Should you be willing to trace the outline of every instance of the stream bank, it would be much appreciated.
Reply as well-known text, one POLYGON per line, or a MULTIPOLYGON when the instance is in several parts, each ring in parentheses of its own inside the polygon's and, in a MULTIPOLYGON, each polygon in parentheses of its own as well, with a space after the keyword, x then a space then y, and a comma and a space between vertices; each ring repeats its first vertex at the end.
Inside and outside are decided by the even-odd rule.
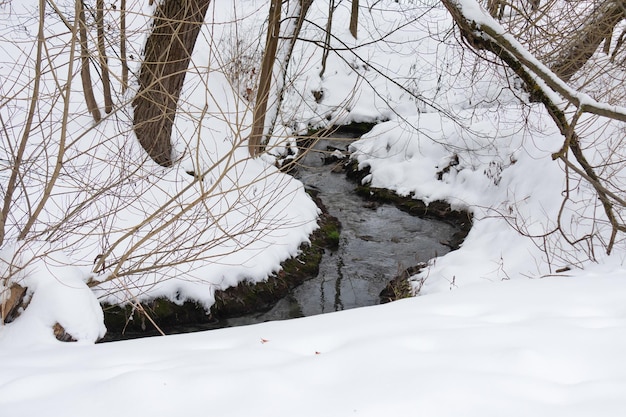
MULTIPOLYGON (((264 282, 255 284, 245 283, 216 293, 216 302, 208 315, 202 307, 192 302, 179 305, 160 298, 142 305, 166 334, 204 330, 300 317, 377 304, 410 295, 406 278, 419 270, 428 260, 446 253, 459 245, 471 227, 471 219, 466 213, 451 211, 449 205, 440 202, 427 206, 411 197, 401 197, 390 191, 371 188, 359 182, 368 172, 358 170, 345 151, 349 143, 362 134, 365 128, 352 127, 333 133, 333 138, 323 138, 295 164, 292 174, 301 180, 322 211, 319 228, 311 238, 311 245, 302 245, 300 256, 283 262, 281 271, 264 282)), ((105 323, 109 331, 104 341, 141 337, 159 334, 142 313, 131 307, 105 306, 105 323)))
POLYGON ((336 217, 341 224, 341 233, 337 250, 327 251, 322 258, 317 276, 295 288, 269 311, 228 320, 230 325, 238 325, 300 317, 378 304, 408 295, 408 290, 401 294, 395 281, 407 283, 407 273, 416 271, 431 259, 446 253, 458 246, 469 230, 470 219, 441 205, 435 214, 412 209, 415 200, 398 196, 393 201, 378 193, 370 193, 368 187, 354 184, 368 173, 355 171, 346 151, 348 147, 360 134, 340 130, 333 133, 333 138, 321 138, 298 164, 294 175, 304 183, 306 187, 316 190, 331 216, 336 217))
POLYGON ((160 333, 141 310, 148 314, 165 334, 173 334, 229 327, 227 320, 233 317, 240 317, 266 311, 276 304, 278 300, 287 295, 293 288, 318 275, 320 262, 325 251, 337 249, 340 224, 338 220, 330 215, 314 192, 309 192, 322 211, 318 223, 319 227, 310 237, 310 243, 300 245, 300 255, 283 261, 279 272, 269 277, 266 281, 257 283, 241 282, 237 286, 215 291, 215 302, 208 313, 201 304, 191 301, 178 304, 167 299, 159 298, 142 303, 140 308, 130 305, 113 305, 103 304, 104 316, 108 334, 100 341, 104 342, 160 335, 160 333))

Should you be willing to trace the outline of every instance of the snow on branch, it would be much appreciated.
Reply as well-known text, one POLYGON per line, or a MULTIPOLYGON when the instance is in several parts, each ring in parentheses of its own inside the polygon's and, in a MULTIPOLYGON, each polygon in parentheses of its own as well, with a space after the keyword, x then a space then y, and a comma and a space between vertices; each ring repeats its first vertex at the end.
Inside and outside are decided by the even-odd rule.
POLYGON ((444 5, 449 11, 455 21, 459 26, 464 37, 473 46, 480 49, 488 49, 482 42, 492 42, 496 44, 513 57, 521 64, 525 66, 529 72, 533 74, 537 85, 547 93, 543 87, 546 86, 577 107, 580 112, 585 112, 626 122, 626 107, 616 106, 598 102, 590 96, 571 87, 539 60, 509 33, 474 0, 443 0, 444 5))
POLYGON ((581 115, 585 112, 620 121, 626 121, 626 108, 600 103, 586 94, 572 88, 534 56, 473 0, 443 0, 444 4, 459 27, 464 40, 473 48, 492 52, 506 63, 525 83, 533 99, 544 104, 550 115, 565 137, 562 149, 552 155, 553 159, 559 159, 570 169, 579 174, 594 188, 603 207, 605 215, 611 226, 611 231, 606 248, 606 253, 610 254, 615 244, 618 232, 626 233, 626 225, 622 219, 621 212, 626 206, 624 199, 611 190, 611 181, 598 174, 596 169, 588 159, 584 152, 575 129, 576 124, 581 115), (560 96, 578 108, 571 122, 556 103, 560 101, 560 96), (580 167, 576 167, 567 157, 568 150, 572 153, 580 167))

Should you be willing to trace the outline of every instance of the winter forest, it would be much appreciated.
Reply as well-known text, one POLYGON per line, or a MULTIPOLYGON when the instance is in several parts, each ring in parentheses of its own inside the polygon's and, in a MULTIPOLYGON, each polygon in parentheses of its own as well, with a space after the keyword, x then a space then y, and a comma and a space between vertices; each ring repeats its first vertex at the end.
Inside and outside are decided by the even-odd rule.
POLYGON ((626 411, 626 367, 620 357, 626 346, 626 149, 626 2, 609 0, 0 0, 0 411, 4 415, 88 416, 167 414, 249 416, 425 415, 430 416, 622 416, 626 411))

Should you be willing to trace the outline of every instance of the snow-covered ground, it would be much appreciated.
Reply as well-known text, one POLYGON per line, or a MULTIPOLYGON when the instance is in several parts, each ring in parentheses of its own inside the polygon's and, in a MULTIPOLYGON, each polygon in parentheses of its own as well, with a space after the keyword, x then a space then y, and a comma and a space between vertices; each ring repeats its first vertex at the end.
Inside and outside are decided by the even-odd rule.
MULTIPOLYGON (((363 1, 358 41, 348 33, 349 1, 336 2, 333 46, 357 46, 358 58, 347 49, 329 55, 325 74, 320 78, 321 50, 308 41, 297 45, 290 68, 294 88, 288 89, 276 134, 276 152, 289 144, 278 140, 309 124, 385 120, 350 148, 362 167, 369 167, 371 184, 428 201, 441 200, 474 213, 474 225, 462 248, 435 260, 412 281, 420 296, 390 304, 301 319, 199 333, 95 345, 91 343, 104 331, 95 294, 85 286, 94 258, 106 248, 102 234, 62 235, 64 247, 36 241, 19 255, 38 259, 19 276, 34 294, 30 305, 16 321, 0 327, 0 414, 15 416, 185 415, 272 416, 421 415, 432 416, 626 416, 626 367, 620 357, 626 348, 626 275, 623 244, 619 241, 610 257, 602 254, 602 240, 595 239, 596 247, 571 246, 554 230, 556 215, 561 212, 561 228, 572 237, 605 232, 596 199, 584 181, 573 186, 570 201, 563 206, 564 168, 550 158, 564 140, 538 105, 521 105, 517 97, 524 94, 496 68, 475 58, 454 40, 450 18, 441 6, 427 7, 423 1, 363 1), (80 340, 77 344, 56 342, 49 329, 57 321, 80 340)), ((223 222, 202 231, 217 238, 223 225, 246 225, 247 216, 261 208, 258 222, 243 231, 238 241, 225 241, 191 263, 141 274, 133 273, 96 290, 99 297, 190 297, 211 305, 213 288, 234 285, 240 279, 261 280, 308 239, 317 211, 296 181, 274 169, 271 158, 246 159, 245 139, 250 116, 247 105, 228 85, 228 49, 254 50, 267 4, 263 1, 236 1, 234 8, 212 8, 194 55, 195 71, 186 79, 184 116, 177 119, 175 142, 182 159, 180 166, 167 170, 145 163, 131 133, 112 134, 132 120, 123 112, 93 132, 82 128, 91 122, 84 112, 69 121, 83 140, 74 152, 82 158, 94 157, 90 143, 108 149, 107 158, 92 160, 79 185, 105 183, 113 155, 122 154, 122 163, 141 168, 134 176, 133 190, 144 190, 126 207, 116 194, 103 196, 120 210, 100 226, 115 240, 139 222, 138 234, 120 243, 120 252, 138 242, 156 224, 142 221, 147 211, 173 194, 179 207, 190 203, 215 183, 223 194, 206 202, 223 222), (203 171, 214 163, 216 167, 198 184, 183 171, 203 171), (240 20, 236 31, 229 24, 234 13, 240 20), (229 163, 215 162, 230 154, 229 163)), ((319 26, 305 25, 301 37, 315 40, 326 23, 327 3, 315 1, 308 17, 319 26)), ((76 200, 68 197, 76 179, 70 176, 44 218, 52 224, 58 209, 75 209, 76 200)), ((2 29, 2 47, 22 65, 32 62, 9 37, 11 23, 2 29)), ((595 136, 596 158, 620 126, 608 125, 595 136)), ((2 85, 3 96, 21 89, 29 72, 11 74, 12 86, 2 85)), ((0 259, 11 260, 17 251, 15 242, 0 249, 0 259)), ((24 110, 5 106, 16 121, 24 110)), ((179 225, 148 242, 148 249, 158 242, 179 225)), ((15 12, 24 28, 34 23, 15 12)), ((182 222, 200 219, 192 210, 182 222)), ((139 16, 135 24, 139 29, 147 20, 139 16)), ((71 223, 76 227, 90 212, 71 223)))
POLYGON ((626 273, 604 272, 578 277, 510 281, 469 286, 455 291, 404 300, 390 304, 299 319, 206 332, 94 345, 47 342, 15 349, 4 345, 0 351, 0 407, 3 415, 20 416, 167 416, 171 415, 266 416, 434 416, 519 417, 589 416, 618 417, 626 414, 626 363, 621 359, 626 348, 626 273))

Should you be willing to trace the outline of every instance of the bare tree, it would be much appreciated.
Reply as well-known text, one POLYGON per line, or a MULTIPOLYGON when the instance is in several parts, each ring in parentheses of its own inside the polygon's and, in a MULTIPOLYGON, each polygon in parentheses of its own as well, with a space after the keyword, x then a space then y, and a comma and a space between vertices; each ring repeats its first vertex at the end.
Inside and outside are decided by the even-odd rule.
POLYGON ((100 66, 101 79, 102 81, 105 106, 105 111, 107 114, 112 112, 113 106, 113 101, 111 93, 111 89, 107 55, 106 51, 105 40, 104 15, 104 0, 96 0, 96 14, 97 36, 98 54, 100 66))
POLYGON ((81 78, 84 95, 87 106, 95 121, 98 122, 101 120, 101 115, 93 92, 93 88, 90 67, 90 59, 91 55, 89 51, 87 33, 87 25, 85 15, 85 9, 83 1, 76 1, 76 7, 80 10, 78 11, 79 27, 79 34, 81 50, 81 78))
POLYGON ((134 129, 139 141, 151 157, 160 165, 171 166, 173 162, 171 135, 178 101, 193 49, 207 10, 211 0, 191 0, 182 2, 178 0, 166 0, 156 5, 152 32, 146 41, 144 57, 139 78, 140 87, 133 103, 135 108, 134 129))
MULTIPOLYGON (((594 10, 594 18, 585 20, 587 16, 578 16, 580 23, 570 41, 561 48, 559 57, 551 68, 509 33, 476 3, 466 1, 462 3, 451 0, 444 0, 444 4, 455 21, 466 44, 477 51, 487 51, 495 55, 519 76, 533 100, 541 102, 563 135, 564 140, 560 151, 553 154, 553 159, 562 161, 568 178, 578 177, 587 182, 595 191, 610 227, 609 235, 604 237, 598 228, 582 236, 571 236, 565 230, 559 214, 557 230, 573 245, 583 244, 592 249, 591 240, 598 239, 603 243, 607 253, 612 252, 619 233, 626 233, 626 223, 623 218, 626 207, 626 201, 621 195, 620 186, 613 181, 613 176, 624 168, 626 163, 617 149, 621 146, 621 141, 610 146, 606 164, 596 165, 590 161, 588 152, 583 145, 579 125, 580 120, 587 115, 593 117, 622 122, 626 121, 626 108, 614 106, 609 92, 604 92, 607 102, 597 101, 581 90, 572 87, 565 82, 584 67, 604 39, 609 39, 617 23, 623 19, 623 2, 605 1, 594 10)), ((571 196, 569 187, 564 192, 563 208, 567 205, 571 196)), ((598 216, 592 220, 598 225, 604 221, 598 216)), ((593 257, 593 250, 588 254, 593 257)))
POLYGON ((127 43, 126 32, 126 0, 121 0, 120 9, 120 50, 119 52, 122 69, 121 74, 122 92, 125 92, 128 87, 128 80, 129 76, 128 71, 127 43))
POLYGON ((326 34, 324 40, 324 45, 321 63, 320 78, 323 78, 326 68, 327 63, 328 55, 330 51, 330 43, 331 37, 333 16, 335 8, 335 4, 334 0, 330 0, 329 3, 327 22, 326 29, 326 34))
POLYGON ((254 118, 249 141, 249 152, 251 156, 258 156, 262 151, 262 144, 264 139, 265 121, 272 80, 272 76, 278 45, 278 41, 280 33, 282 0, 271 0, 270 5, 268 27, 265 46, 259 79, 254 112, 254 118))
MULTIPOLYGON (((192 42, 204 27, 203 46, 213 45, 203 20, 209 3, 185 2, 190 8, 175 12, 164 10, 169 1, 155 8, 158 17, 150 28, 142 11, 143 1, 128 2, 130 7, 119 12, 131 22, 130 28, 118 18, 107 21, 107 70, 110 74, 112 113, 94 123, 93 108, 75 97, 81 94, 82 78, 78 68, 89 68, 89 62, 100 62, 98 48, 86 49, 83 40, 96 44, 101 25, 85 25, 83 1, 71 1, 72 8, 43 0, 39 2, 36 37, 25 31, 27 40, 17 42, 8 32, 0 32, 0 43, 13 52, 3 65, 9 69, 0 88, 0 195, 3 203, 0 213, 0 322, 10 320, 33 267, 63 254, 68 256, 67 265, 74 264, 90 274, 89 285, 96 294, 123 302, 133 301, 169 277, 180 276, 205 286, 206 293, 233 285, 233 279, 203 275, 202 269, 249 248, 252 257, 272 245, 273 238, 295 227, 314 228, 314 219, 293 219, 288 214, 290 202, 304 192, 299 185, 272 166, 248 157, 247 141, 249 104, 226 88, 226 64, 217 55, 210 58, 210 67, 198 64, 208 57, 201 56, 190 66, 192 42), (148 135, 147 127, 168 129, 166 150, 160 153, 162 164, 173 164, 170 133, 183 125, 188 134, 177 143, 182 151, 180 165, 166 169, 154 163, 135 139, 133 132, 148 135), (130 62, 139 57, 140 41, 148 34, 146 57, 138 71, 139 89, 132 101, 124 95, 125 69, 130 71, 131 82, 134 68, 128 68, 120 41, 126 46, 130 62), (137 123, 138 111, 148 108, 155 113, 145 124, 137 123), (183 118, 178 126, 173 125, 176 114, 183 118), (189 83, 187 91, 181 91, 183 80, 189 83)), ((86 83, 82 93, 91 88, 94 103, 105 94, 103 83, 86 83)))

